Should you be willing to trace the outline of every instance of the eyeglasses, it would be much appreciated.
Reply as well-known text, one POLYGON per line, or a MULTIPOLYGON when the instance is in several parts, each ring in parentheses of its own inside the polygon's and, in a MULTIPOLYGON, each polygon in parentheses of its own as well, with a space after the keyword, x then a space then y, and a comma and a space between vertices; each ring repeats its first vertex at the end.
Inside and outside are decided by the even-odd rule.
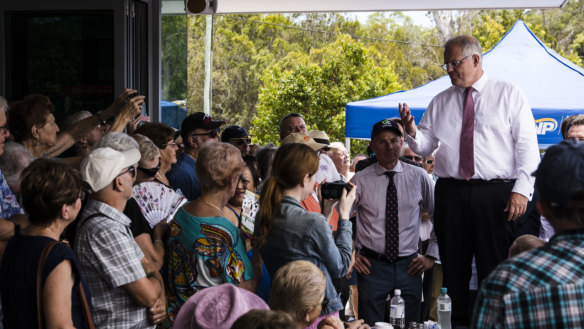
POLYGON ((211 138, 217 138, 219 135, 219 129, 214 129, 216 130, 212 130, 206 133, 191 134, 191 136, 209 136, 211 138))
POLYGON ((153 168, 148 168, 138 167, 138 169, 146 175, 150 177, 155 177, 159 170, 161 166, 161 162, 159 159, 159 162, 157 166, 153 168))
POLYGON ((164 150, 167 146, 171 145, 169 146, 177 146, 176 142, 172 141, 169 142, 165 144, 163 144, 163 148, 164 150))
POLYGON ((5 126, 0 126, 0 131, 3 135, 7 134, 8 130, 8 129, 7 125, 3 125, 5 126))
POLYGON ((424 159, 420 156, 405 155, 404 158, 408 159, 409 160, 417 162, 420 162, 424 159))
POLYGON ((247 137, 235 138, 231 138, 230 137, 229 142, 234 144, 241 145, 247 144, 247 145, 251 144, 251 138, 247 137))
POLYGON ((425 160, 424 163, 428 165, 429 165, 433 164, 434 160, 425 160))
POLYGON ((442 65, 441 64, 441 68, 446 71, 447 71, 449 67, 454 68, 458 66, 465 60, 471 57, 473 55, 469 55, 459 60, 453 61, 449 63, 446 63, 442 65))
POLYGON ((129 166, 127 169, 127 171, 125 171, 117 175, 116 177, 119 177, 127 173, 130 173, 132 178, 135 177, 136 173, 136 168, 133 166, 129 166))

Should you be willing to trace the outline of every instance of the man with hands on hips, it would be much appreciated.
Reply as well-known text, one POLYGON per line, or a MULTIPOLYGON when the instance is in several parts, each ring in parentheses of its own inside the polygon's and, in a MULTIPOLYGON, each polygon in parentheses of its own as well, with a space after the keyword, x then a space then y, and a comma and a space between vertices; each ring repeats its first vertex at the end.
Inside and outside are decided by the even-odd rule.
POLYGON ((358 186, 354 209, 357 215, 356 246, 359 251, 355 261, 355 268, 359 274, 358 282, 359 296, 359 315, 370 325, 385 319, 387 295, 393 293, 395 289, 401 289, 405 304, 406 324, 413 320, 419 323, 422 291, 422 273, 431 267, 438 256, 438 248, 435 234, 431 232, 431 240, 426 255, 418 255, 419 230, 421 219, 421 205, 432 218, 434 207, 434 195, 432 182, 424 169, 398 161, 403 145, 402 133, 398 124, 390 120, 386 119, 375 124, 372 129, 370 147, 375 152, 378 162, 355 174, 351 182, 358 186))
POLYGON ((479 283, 502 261, 507 258, 508 250, 513 238, 514 221, 525 212, 528 200, 532 197, 534 180, 531 174, 539 164, 539 152, 533 116, 526 97, 518 88, 507 82, 490 78, 482 69, 482 50, 476 38, 462 35, 451 39, 445 44, 443 69, 447 71, 453 86, 434 97, 417 127, 407 104, 399 104, 399 110, 406 132, 406 142, 418 155, 427 156, 440 146, 435 156, 436 164, 434 172, 439 178, 436 184, 434 222, 443 270, 443 281, 453 302, 452 325, 468 325, 470 312, 469 285, 472 257, 476 258, 479 283))

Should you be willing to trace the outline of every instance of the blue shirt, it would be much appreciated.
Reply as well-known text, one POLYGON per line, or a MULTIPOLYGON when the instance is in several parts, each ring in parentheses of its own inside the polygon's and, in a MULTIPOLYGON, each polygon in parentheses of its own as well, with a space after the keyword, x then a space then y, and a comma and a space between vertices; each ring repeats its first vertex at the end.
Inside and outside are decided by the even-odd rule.
POLYGON ((584 284, 582 280, 584 276, 584 231, 561 233, 553 237, 550 242, 542 247, 525 252, 509 259, 499 265, 482 284, 478 295, 470 328, 520 328, 532 326, 539 328, 575 328, 580 327, 584 321, 584 284))
POLYGON ((325 273, 327 284, 324 298, 329 302, 323 308, 321 314, 329 314, 343 309, 342 302, 333 285, 331 278, 340 278, 346 274, 350 263, 352 251, 352 227, 350 221, 344 219, 338 221, 337 236, 333 238, 332 230, 325 217, 318 213, 306 211, 296 199, 284 195, 280 204, 273 218, 274 222, 272 231, 267 237, 266 243, 260 249, 263 260, 271 276, 282 266, 292 261, 299 260, 307 260, 318 266, 325 273))
POLYGON ((176 164, 174 164, 169 172, 167 172, 166 176, 172 188, 176 190, 179 189, 184 196, 190 201, 197 199, 201 194, 201 186, 195 170, 196 166, 196 161, 190 156, 185 153, 182 153, 176 164))

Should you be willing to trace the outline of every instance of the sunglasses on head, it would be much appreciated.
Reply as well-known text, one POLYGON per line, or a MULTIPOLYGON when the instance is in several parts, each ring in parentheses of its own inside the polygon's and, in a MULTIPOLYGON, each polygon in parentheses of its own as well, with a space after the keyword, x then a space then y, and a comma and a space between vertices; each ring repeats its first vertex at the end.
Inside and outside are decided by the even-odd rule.
POLYGON ((251 138, 247 137, 235 138, 231 138, 230 137, 229 142, 235 144, 240 145, 249 144, 247 145, 251 144, 251 138))
POLYGON ((219 129, 215 129, 205 133, 194 133, 190 135, 193 136, 208 136, 211 138, 217 138, 219 135, 219 129))
POLYGON ((404 158, 405 158, 412 161, 420 162, 424 159, 420 156, 405 155, 404 158))
POLYGON ((159 162, 157 166, 153 168, 149 168, 138 167, 138 169, 146 175, 150 177, 155 177, 159 170, 161 166, 161 162, 159 159, 159 162))

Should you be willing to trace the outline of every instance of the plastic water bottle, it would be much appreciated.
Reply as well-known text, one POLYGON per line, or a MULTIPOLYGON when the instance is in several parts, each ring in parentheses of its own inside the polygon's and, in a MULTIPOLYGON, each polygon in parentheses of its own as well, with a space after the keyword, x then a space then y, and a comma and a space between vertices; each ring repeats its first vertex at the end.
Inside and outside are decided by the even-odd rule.
POLYGON ((405 329, 405 302, 403 298, 401 298, 401 289, 395 289, 394 293, 394 297, 390 301, 390 323, 394 328, 405 329))
POLYGON ((452 305, 451 298, 447 294, 447 288, 443 287, 441 290, 441 294, 438 298, 437 303, 438 323, 441 329, 451 329, 451 317, 452 305))

